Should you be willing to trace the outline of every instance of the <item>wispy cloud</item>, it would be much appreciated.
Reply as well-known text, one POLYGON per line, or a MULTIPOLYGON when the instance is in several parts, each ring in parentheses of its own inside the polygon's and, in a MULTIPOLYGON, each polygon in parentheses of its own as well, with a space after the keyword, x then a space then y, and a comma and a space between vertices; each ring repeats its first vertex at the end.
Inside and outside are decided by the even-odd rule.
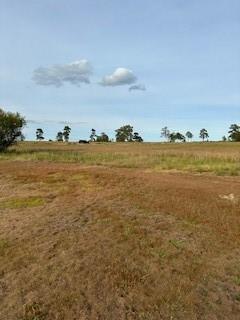
POLYGON ((132 84, 136 82, 137 78, 132 71, 126 68, 118 68, 110 75, 108 75, 104 76, 100 82, 101 85, 106 86, 111 86, 128 85, 132 84))
POLYGON ((41 67, 35 70, 33 74, 33 80, 37 85, 50 86, 61 87, 64 83, 68 83, 72 85, 80 86, 81 83, 90 84, 90 76, 92 71, 92 67, 88 60, 82 59, 83 60, 76 61, 69 64, 61 65, 56 65, 48 67, 41 67))
POLYGON ((138 90, 143 91, 147 90, 146 89, 145 85, 141 84, 135 84, 137 85, 133 85, 129 87, 129 91, 138 90))
POLYGON ((85 124, 88 122, 81 121, 77 122, 79 121, 72 121, 74 122, 70 121, 60 121, 57 123, 65 125, 76 125, 81 124, 85 124))
POLYGON ((59 120, 61 121, 49 120, 33 120, 29 119, 31 120, 27 120, 27 123, 32 124, 50 124, 52 123, 64 125, 74 125, 85 124, 88 122, 80 121, 63 121, 59 120))
POLYGON ((32 124, 37 124, 42 123, 36 120, 27 120, 27 123, 32 124))

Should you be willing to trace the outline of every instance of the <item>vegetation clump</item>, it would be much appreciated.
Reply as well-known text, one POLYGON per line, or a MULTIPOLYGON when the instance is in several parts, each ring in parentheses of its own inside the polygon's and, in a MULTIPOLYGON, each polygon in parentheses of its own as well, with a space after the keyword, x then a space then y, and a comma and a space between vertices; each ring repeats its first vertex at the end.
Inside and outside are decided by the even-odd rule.
POLYGON ((7 199, 3 201, 0 202, 0 209, 14 209, 29 208, 43 205, 45 200, 39 197, 25 197, 23 198, 15 198, 7 199))
POLYGON ((133 127, 130 125, 125 125, 119 128, 120 129, 115 130, 116 134, 116 142, 133 142, 131 141, 142 142, 143 140, 141 136, 140 136, 138 132, 133 132, 133 127))
POLYGON ((23 140, 24 138, 22 132, 22 128, 25 126, 26 122, 24 118, 18 113, 6 112, 4 110, 0 109, 0 152, 4 151, 10 146, 19 140, 23 140))
POLYGON ((232 141, 236 141, 234 142, 240 141, 240 126, 236 124, 232 124, 229 129, 229 139, 232 141))

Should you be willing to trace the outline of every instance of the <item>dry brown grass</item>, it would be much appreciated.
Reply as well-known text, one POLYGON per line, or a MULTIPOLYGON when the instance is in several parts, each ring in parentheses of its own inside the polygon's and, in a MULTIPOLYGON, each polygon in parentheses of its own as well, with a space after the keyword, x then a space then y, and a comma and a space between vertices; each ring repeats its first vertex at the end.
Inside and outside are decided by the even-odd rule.
MULTIPOLYGON (((13 157, 0 162, 0 320, 42 320, 139 319, 220 320, 239 319, 240 307, 240 182, 238 177, 206 175, 172 172, 157 172, 151 168, 122 168, 108 165, 102 166, 74 163, 57 163, 45 161, 18 161, 13 157), (221 197, 233 193, 233 197, 221 197)), ((97 146, 79 147, 92 148, 92 152, 103 152, 99 148, 113 152, 125 152, 126 145, 113 146, 97 146)), ((236 147, 230 144, 228 156, 238 153, 236 147)), ((150 154, 155 146, 142 145, 150 154)), ((141 153, 141 146, 134 146, 133 153, 141 153)), ((215 146, 211 152, 221 153, 223 149, 215 146)), ((197 149, 201 151, 199 146, 191 146, 197 149)))
POLYGON ((100 144, 96 143, 87 145, 80 145, 76 143, 36 142, 24 142, 13 148, 8 152, 0 154, 0 160, 37 161, 44 161, 72 163, 80 163, 86 165, 90 165, 105 166, 119 168, 138 168, 156 171, 181 171, 203 173, 203 172, 212 173, 219 175, 240 175, 240 162, 239 143, 185 143, 187 144, 177 143, 173 144, 169 143, 146 143, 142 144, 136 143, 110 143, 100 144))

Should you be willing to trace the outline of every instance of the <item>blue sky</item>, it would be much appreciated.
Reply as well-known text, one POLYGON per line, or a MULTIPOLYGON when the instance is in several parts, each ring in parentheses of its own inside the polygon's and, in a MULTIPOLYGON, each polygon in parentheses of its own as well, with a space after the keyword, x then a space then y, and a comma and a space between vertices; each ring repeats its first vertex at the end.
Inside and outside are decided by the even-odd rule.
POLYGON ((7 110, 21 112, 30 122, 25 130, 26 138, 31 139, 35 137, 36 127, 43 127, 47 138, 54 139, 57 131, 62 129, 64 121, 68 121, 72 129, 72 139, 87 138, 92 127, 99 132, 105 131, 113 138, 115 129, 124 124, 132 124, 136 130, 140 132, 146 141, 159 141, 161 128, 166 125, 172 130, 184 132, 191 130, 197 139, 200 128, 207 128, 212 139, 220 139, 226 133, 231 123, 239 123, 240 97, 240 0, 234 0, 123 0, 119 1, 113 0, 40 0, 0 0, 0 106, 7 110), (146 90, 128 90, 132 86, 146 90))

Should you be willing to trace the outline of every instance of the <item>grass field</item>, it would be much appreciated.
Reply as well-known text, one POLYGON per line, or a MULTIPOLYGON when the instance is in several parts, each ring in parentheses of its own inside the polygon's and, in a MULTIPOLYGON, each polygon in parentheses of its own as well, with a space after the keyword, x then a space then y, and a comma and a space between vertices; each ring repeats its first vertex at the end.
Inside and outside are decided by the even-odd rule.
POLYGON ((86 145, 39 142, 25 142, 0 155, 0 320, 132 320, 178 320, 239 320, 240 314, 240 143, 207 143, 163 144, 154 143, 92 144, 86 145))
POLYGON ((0 160, 17 160, 40 161, 44 160, 53 162, 76 163, 87 165, 105 166, 119 168, 130 168, 149 169, 155 171, 169 170, 178 171, 197 172, 201 173, 205 172, 220 175, 240 175, 240 143, 210 143, 166 144, 152 143, 138 144, 134 143, 130 144, 118 143, 120 144, 113 143, 99 144, 81 145, 74 143, 70 144, 60 143, 42 143, 34 142, 32 143, 23 143, 6 153, 0 154, 0 160))

